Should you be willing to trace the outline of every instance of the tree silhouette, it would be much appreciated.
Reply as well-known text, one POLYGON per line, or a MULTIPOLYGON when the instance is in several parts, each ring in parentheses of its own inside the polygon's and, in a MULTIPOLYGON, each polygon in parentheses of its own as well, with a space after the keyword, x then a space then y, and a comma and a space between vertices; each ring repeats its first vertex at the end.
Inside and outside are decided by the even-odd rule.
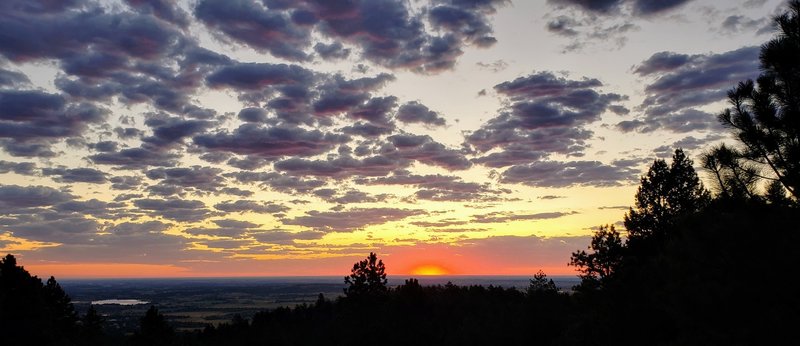
POLYGON ((700 210, 710 202, 710 195, 704 188, 692 165, 692 161, 687 157, 681 149, 677 149, 673 156, 671 165, 668 166, 665 160, 656 160, 650 168, 646 175, 641 178, 641 184, 635 196, 635 209, 631 208, 624 218, 624 224, 628 232, 628 240, 631 247, 648 247, 665 236, 665 230, 671 227, 678 217, 696 212, 700 210))
POLYGON ((103 326, 104 320, 97 312, 94 306, 90 305, 86 313, 80 320, 81 324, 80 333, 80 345, 97 345, 102 344, 104 336, 103 326))
POLYGON ((155 306, 151 306, 147 311, 144 317, 141 317, 139 331, 134 335, 133 340, 136 345, 167 345, 171 344, 174 337, 174 330, 167 322, 164 316, 158 310, 155 306))
POLYGON ((619 232, 615 230, 614 226, 605 225, 607 226, 600 226, 593 236, 589 247, 590 253, 583 250, 573 253, 570 260, 569 265, 576 266, 581 274, 579 276, 582 280, 580 289, 587 290, 602 288, 606 282, 615 272, 619 267, 622 262, 625 249, 619 232))
POLYGON ((546 294, 559 292, 553 280, 552 279, 548 279, 546 275, 543 271, 539 270, 533 277, 530 281, 529 287, 527 289, 527 293, 529 296, 546 294))
POLYGON ((354 296, 377 295, 387 292, 387 281, 385 270, 385 266, 382 261, 377 259, 377 255, 371 252, 367 258, 354 264, 350 275, 344 278, 344 283, 349 286, 343 290, 347 296, 354 296))
POLYGON ((710 150, 703 157, 703 167, 712 173, 718 192, 718 196, 724 199, 743 200, 753 199, 757 197, 755 190, 758 179, 758 169, 753 165, 738 159, 743 155, 738 150, 727 147, 724 143, 710 150))
POLYGON ((70 299, 52 276, 45 285, 38 277, 32 275, 23 267, 18 265, 16 259, 13 255, 9 254, 0 261, 0 337, 4 344, 23 345, 72 344, 76 340, 77 317, 70 299))
MULTIPOLYGON (((722 124, 731 129, 742 146, 741 150, 719 150, 725 147, 720 147, 706 154, 705 162, 713 161, 731 172, 752 170, 754 166, 772 172, 771 176, 762 176, 755 172, 760 178, 779 182, 793 197, 796 202, 800 197, 800 0, 790 0, 789 11, 775 18, 774 22, 779 30, 778 36, 761 47, 760 59, 762 72, 755 83, 751 80, 741 82, 727 94, 732 107, 726 110, 718 117, 722 124), (733 155, 727 158, 723 155, 733 155)), ((726 183, 740 183, 735 180, 726 182, 719 178, 722 193, 727 194, 726 183)), ((717 170, 711 169, 716 174, 717 170)))

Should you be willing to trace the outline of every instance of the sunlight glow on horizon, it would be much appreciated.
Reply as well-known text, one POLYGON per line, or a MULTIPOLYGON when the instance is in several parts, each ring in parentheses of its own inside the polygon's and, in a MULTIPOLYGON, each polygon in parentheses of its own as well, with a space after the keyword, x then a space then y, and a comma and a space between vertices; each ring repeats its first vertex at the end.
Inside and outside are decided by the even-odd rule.
POLYGON ((412 275, 429 276, 435 276, 451 274, 448 270, 440 266, 433 264, 424 264, 426 265, 421 265, 413 269, 411 272, 412 275))

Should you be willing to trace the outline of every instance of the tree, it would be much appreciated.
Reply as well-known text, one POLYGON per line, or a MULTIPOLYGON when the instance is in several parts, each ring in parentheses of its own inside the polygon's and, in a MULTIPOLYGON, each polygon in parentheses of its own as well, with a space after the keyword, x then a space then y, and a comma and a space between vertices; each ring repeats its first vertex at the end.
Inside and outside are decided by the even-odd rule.
MULTIPOLYGON (((800 198, 800 0, 790 0, 789 11, 775 18, 774 22, 779 30, 778 36, 761 47, 760 59, 762 72, 755 83, 751 80, 741 82, 727 94, 732 107, 719 114, 719 121, 733 132, 742 146, 741 150, 720 153, 716 150, 706 154, 706 161, 716 159, 716 162, 731 171, 747 169, 747 165, 753 165, 772 172, 771 176, 758 176, 762 179, 777 181, 791 194, 796 202, 800 198), (736 154, 732 159, 726 160, 718 154, 736 154)), ((723 188, 725 193, 723 181, 719 180, 723 188)))
POLYGON ((32 275, 23 267, 18 265, 16 259, 13 255, 9 254, 0 261, 0 334, 5 344, 22 345, 63 344, 70 344, 74 343, 77 326, 77 315, 69 298, 55 279, 51 277, 45 285, 38 277, 32 275))
POLYGON ((529 286, 526 293, 530 296, 553 293, 559 292, 558 291, 557 287, 552 279, 548 279, 546 275, 543 271, 539 270, 530 281, 529 286))
POLYGON ((758 181, 758 171, 756 167, 751 164, 743 162, 738 159, 742 155, 738 150, 727 147, 724 143, 719 146, 714 148, 703 156, 703 167, 707 170, 712 173, 717 187, 718 196, 723 199, 744 200, 753 199, 757 197, 755 190, 756 185, 758 181))
POLYGON ((684 153, 681 149, 676 149, 670 166, 663 160, 656 160, 650 168, 647 174, 641 178, 641 184, 637 191, 635 198, 635 209, 631 208, 624 218, 624 224, 628 232, 628 243, 636 248, 644 244, 658 243, 665 235, 666 230, 670 228, 678 217, 690 214, 699 211, 709 203, 710 196, 703 186, 693 167, 693 163, 684 153))
POLYGON ((354 264, 350 275, 344 278, 344 283, 350 285, 343 290, 347 296, 355 296, 376 295, 384 293, 388 291, 387 285, 388 281, 386 277, 385 266, 382 261, 377 259, 377 255, 371 252, 367 258, 354 264))
POLYGON ((622 262, 625 249, 619 232, 612 226, 607 225, 605 226, 600 226, 593 236, 589 247, 590 253, 583 250, 573 253, 570 260, 569 265, 576 266, 581 273, 579 276, 582 280, 580 289, 595 289, 602 288, 606 282, 617 270, 622 262))
POLYGON ((103 326, 104 320, 97 312, 94 306, 90 305, 85 315, 81 318, 80 336, 79 340, 81 345, 97 345, 102 344, 104 336, 103 326))
POLYGON ((155 306, 151 306, 147 311, 145 316, 140 319, 140 324, 139 331, 136 332, 133 338, 134 343, 138 345, 167 345, 171 344, 174 337, 174 330, 167 322, 163 314, 161 314, 155 306))

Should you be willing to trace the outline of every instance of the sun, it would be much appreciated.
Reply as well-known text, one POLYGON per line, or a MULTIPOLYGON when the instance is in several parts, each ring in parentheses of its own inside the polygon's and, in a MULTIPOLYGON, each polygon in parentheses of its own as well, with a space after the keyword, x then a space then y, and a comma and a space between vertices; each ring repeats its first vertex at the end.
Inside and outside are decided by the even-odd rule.
POLYGON ((421 265, 416 267, 412 269, 411 274, 415 275, 426 276, 430 276, 445 275, 449 273, 446 269, 440 266, 431 264, 421 265))

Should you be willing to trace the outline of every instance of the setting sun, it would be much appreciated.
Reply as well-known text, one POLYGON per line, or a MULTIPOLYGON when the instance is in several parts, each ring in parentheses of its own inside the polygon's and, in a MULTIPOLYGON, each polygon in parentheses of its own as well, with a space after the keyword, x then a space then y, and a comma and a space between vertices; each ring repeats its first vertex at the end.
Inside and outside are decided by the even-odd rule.
POLYGON ((422 265, 417 267, 413 269, 411 273, 415 275, 427 276, 431 276, 444 275, 449 274, 449 271, 444 268, 440 266, 436 265, 426 264, 428 265, 422 265))

